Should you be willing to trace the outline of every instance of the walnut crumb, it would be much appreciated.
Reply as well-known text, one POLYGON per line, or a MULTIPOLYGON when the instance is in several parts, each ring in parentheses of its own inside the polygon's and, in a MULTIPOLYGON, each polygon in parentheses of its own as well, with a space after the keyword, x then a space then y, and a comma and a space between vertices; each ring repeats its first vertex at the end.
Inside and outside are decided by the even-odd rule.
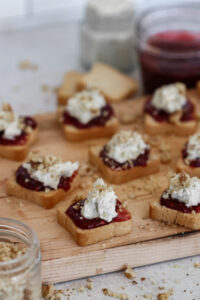
POLYGON ((91 283, 87 283, 86 286, 87 289, 92 290, 93 288, 93 284, 91 283))
POLYGON ((128 279, 132 279, 136 277, 136 275, 131 266, 127 265, 127 266, 125 270, 124 274, 128 279))
POLYGON ((193 266, 195 267, 193 268, 200 268, 200 262, 195 262, 193 266))
POLYGON ((85 286, 82 286, 78 288, 78 292, 83 292, 85 288, 83 287, 85 286))
POLYGON ((106 288, 103 288, 102 290, 104 295, 118 299, 123 300, 128 300, 129 298, 130 297, 126 294, 119 294, 106 288))

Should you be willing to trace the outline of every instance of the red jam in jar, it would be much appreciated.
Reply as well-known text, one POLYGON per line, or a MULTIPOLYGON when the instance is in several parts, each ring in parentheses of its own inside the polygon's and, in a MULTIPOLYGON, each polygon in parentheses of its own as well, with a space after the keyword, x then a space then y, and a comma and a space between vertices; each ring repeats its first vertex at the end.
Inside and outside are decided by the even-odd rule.
MULTIPOLYGON (((12 140, 4 138, 3 136, 4 132, 2 131, 0 131, 0 145, 6 145, 4 146, 13 145, 24 145, 26 143, 27 139, 27 133, 24 131, 22 131, 21 135, 17 136, 13 139, 12 140)), ((33 130, 37 128, 37 123, 33 118, 29 117, 24 117, 23 120, 25 125, 31 127, 33 130)))
POLYGON ((138 51, 144 86, 145 93, 153 93, 158 87, 178 81, 186 84, 188 88, 192 88, 200 78, 200 5, 189 5, 180 4, 180 5, 161 6, 154 9, 147 9, 140 18, 137 25, 138 47, 138 51))
MULTIPOLYGON (((47 189, 51 190, 55 190, 52 187, 46 186, 41 182, 32 178, 22 164, 17 170, 16 173, 16 182, 23 187, 31 190, 39 192, 44 191, 47 189)), ((63 190, 68 191, 70 188, 72 182, 77 174, 77 171, 75 171, 72 175, 71 177, 61 177, 58 186, 58 188, 62 188, 63 190)))
POLYGON ((66 110, 63 114, 63 123, 67 125, 71 125, 74 126, 79 129, 84 129, 93 127, 97 127, 104 126, 107 121, 113 116, 113 112, 112 107, 108 104, 101 109, 100 115, 94 118, 86 124, 81 123, 79 120, 74 117, 70 116, 68 112, 66 110))
POLYGON ((145 150, 144 154, 139 155, 137 158, 137 159, 127 161, 123 163, 120 163, 115 160, 111 158, 107 155, 107 150, 106 145, 105 145, 99 154, 101 158, 105 165, 116 171, 125 170, 132 168, 137 166, 146 167, 148 159, 149 159, 150 150, 148 149, 145 150))
POLYGON ((160 202, 161 205, 164 206, 165 206, 171 209, 177 210, 184 213, 192 213, 192 211, 195 211, 196 213, 200 213, 200 204, 196 206, 187 207, 185 204, 186 203, 181 202, 176 199, 174 199, 169 196, 167 199, 165 199, 161 197, 160 202))
MULTIPOLYGON (((146 102, 144 106, 144 112, 148 114, 158 122, 170 122, 170 114, 162 110, 158 110, 157 108, 152 105, 152 97, 149 97, 146 102)), ((188 99, 186 103, 183 107, 182 110, 182 114, 180 120, 181 122, 185 122, 194 120, 195 116, 194 111, 194 106, 188 99)))
POLYGON ((112 223, 117 222, 121 222, 126 221, 131 219, 131 216, 129 212, 123 207, 122 207, 121 203, 118 199, 116 205, 116 212, 119 214, 110 222, 108 222, 104 220, 99 218, 89 219, 84 218, 81 214, 81 208, 83 207, 85 199, 79 202, 75 203, 74 203, 67 209, 65 213, 70 217, 76 226, 82 229, 91 229, 95 228, 112 223))

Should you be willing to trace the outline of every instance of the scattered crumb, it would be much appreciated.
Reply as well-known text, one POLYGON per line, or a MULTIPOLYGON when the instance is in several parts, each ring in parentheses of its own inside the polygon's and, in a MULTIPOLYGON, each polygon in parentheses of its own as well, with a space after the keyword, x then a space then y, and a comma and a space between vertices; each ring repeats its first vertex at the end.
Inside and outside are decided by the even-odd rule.
POLYGON ((137 285, 139 283, 137 281, 133 280, 132 283, 133 285, 137 285))
POLYGON ((127 265, 127 266, 125 270, 124 274, 128 279, 132 279, 136 277, 136 275, 131 266, 127 265))
POLYGON ((93 288, 93 284, 91 283, 87 283, 86 286, 87 289, 92 290, 93 288))
POLYGON ((85 288, 83 287, 85 286, 82 286, 78 288, 78 292, 83 292, 85 288))
POLYGON ((193 264, 194 268, 200 268, 200 262, 196 262, 193 264))
POLYGON ((158 289, 160 290, 164 290, 166 288, 161 286, 162 287, 160 287, 159 285, 158 289))
POLYGON ((147 279, 145 277, 141 277, 140 279, 141 281, 145 281, 147 279))
POLYGON ((36 70, 38 69, 38 65, 34 63, 32 63, 28 60, 24 60, 19 63, 19 68, 22 70, 36 70))
POLYGON ((89 279, 88 277, 87 282, 92 282, 93 281, 90 277, 89 279))
POLYGON ((133 113, 129 113, 125 112, 127 113, 122 113, 121 117, 120 115, 119 118, 119 119, 121 123, 127 125, 125 124, 130 124, 134 122, 136 120, 136 116, 133 115, 133 113))
POLYGON ((151 300, 154 298, 152 298, 153 296, 149 294, 145 294, 144 296, 143 294, 143 298, 151 300))
POLYGON ((51 88, 51 87, 46 84, 42 84, 44 85, 41 85, 41 89, 43 92, 47 92, 52 89, 51 88))
POLYGON ((71 298, 71 296, 68 289, 64 290, 57 290, 54 286, 54 285, 46 283, 43 283, 42 286, 42 295, 44 299, 45 300, 59 300, 63 299, 70 300, 71 298), (65 298, 62 297, 65 296, 65 298))
POLYGON ((176 264, 172 267, 176 268, 180 268, 180 266, 176 264))
POLYGON ((106 288, 103 288, 102 290, 104 295, 118 299, 123 300, 128 300, 129 298, 130 297, 126 294, 119 294, 106 288))

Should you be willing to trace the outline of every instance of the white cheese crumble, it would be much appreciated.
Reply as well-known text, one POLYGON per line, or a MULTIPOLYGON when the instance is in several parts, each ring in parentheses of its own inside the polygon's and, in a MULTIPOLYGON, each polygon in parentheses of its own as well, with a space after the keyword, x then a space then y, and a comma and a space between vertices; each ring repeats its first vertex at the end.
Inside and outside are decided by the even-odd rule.
POLYGON ((181 109, 187 101, 186 96, 186 86, 182 83, 174 83, 176 84, 171 84, 163 86, 157 89, 154 93, 152 99, 152 105, 159 110, 162 110, 166 112, 171 114, 181 110, 181 109))
POLYGON ((163 193, 162 198, 166 199, 170 196, 174 199, 184 203, 188 207, 195 206, 199 204, 200 204, 200 179, 196 177, 191 177, 187 174, 184 172, 180 172, 182 173, 177 174, 171 179, 170 184, 170 185, 167 191, 163 193))
POLYGON ((129 160, 134 160, 135 158, 136 160, 139 155, 144 154, 145 150, 149 148, 149 145, 146 144, 143 139, 141 135, 136 132, 132 131, 128 131, 122 130, 121 131, 114 135, 111 139, 106 145, 106 150, 107 150, 106 154, 111 158, 120 163, 123 163, 129 160))
POLYGON ((187 154, 188 154, 185 160, 187 164, 188 163, 189 165, 189 161, 196 160, 198 158, 200 158, 200 133, 197 133, 193 135, 189 138, 187 145, 187 154))
POLYGON ((2 110, 0 110, 0 131, 3 131, 3 133, 2 137, 9 140, 14 140, 16 136, 17 136, 21 135, 22 131, 22 130, 20 127, 20 120, 19 116, 15 113, 13 111, 10 105, 8 104, 3 104, 2 106, 2 110))
POLYGON ((92 89, 88 89, 76 94, 71 98, 68 101, 66 106, 66 110, 70 115, 70 116, 74 117, 79 120, 82 124, 86 124, 96 117, 100 116, 101 110, 106 104, 106 102, 104 98, 100 93, 98 90, 92 89))
POLYGON ((52 189, 57 189, 61 177, 71 177, 74 172, 78 170, 79 166, 79 165, 78 161, 73 163, 69 161, 65 162, 62 162, 61 159, 57 158, 58 157, 47 155, 49 156, 43 157, 45 158, 37 157, 33 158, 29 161, 31 162, 23 163, 23 166, 27 171, 30 176, 30 177, 43 183, 44 186, 54 188, 52 189))
POLYGON ((81 210, 81 215, 87 219, 89 219, 100 218, 108 222, 111 222, 113 218, 117 217, 116 207, 116 203, 117 197, 112 187, 105 184, 103 180, 99 178, 94 184, 93 189, 92 191, 88 193, 88 196, 84 203, 84 205, 81 210))

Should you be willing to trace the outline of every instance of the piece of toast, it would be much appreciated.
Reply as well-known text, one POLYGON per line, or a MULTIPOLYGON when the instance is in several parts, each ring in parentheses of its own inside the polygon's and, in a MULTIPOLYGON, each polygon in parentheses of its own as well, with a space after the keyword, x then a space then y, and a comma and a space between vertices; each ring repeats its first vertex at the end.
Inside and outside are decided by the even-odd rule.
POLYGON ((116 69, 108 65, 99 62, 95 63, 90 71, 82 76, 80 80, 78 85, 79 89, 84 89, 88 87, 96 88, 103 94, 107 101, 112 102, 117 102, 123 100, 132 95, 137 91, 138 87, 137 81, 133 79, 122 73, 116 69))
POLYGON ((63 127, 64 134, 67 140, 73 142, 80 142, 85 140, 103 138, 112 136, 117 131, 119 127, 119 123, 116 117, 112 117, 111 119, 106 122, 104 126, 99 126, 83 129, 79 129, 71 125, 66 125, 62 123, 61 122, 62 129, 63 127))
POLYGON ((174 134, 178 136, 185 136, 190 135, 194 133, 196 129, 197 123, 195 120, 186 122, 178 122, 174 123, 162 122, 158 122, 153 119, 149 114, 145 114, 144 119, 144 124, 145 130, 147 133, 152 135, 157 134, 174 134))
POLYGON ((58 90, 57 95, 57 101, 58 105, 66 105, 68 99, 74 95, 78 90, 77 89, 78 83, 80 80, 83 74, 79 72, 75 71, 71 71, 65 74, 63 82, 61 86, 58 90))
POLYGON ((38 134, 38 130, 37 128, 33 130, 32 130, 30 134, 27 135, 27 142, 23 145, 0 145, 0 156, 11 160, 19 161, 23 161, 26 157, 28 154, 30 146, 37 140, 38 134))
POLYGON ((180 172, 184 170, 186 173, 193 177, 196 176, 196 177, 200 177, 200 167, 191 167, 185 163, 183 159, 179 159, 177 163, 177 172, 180 172))
POLYGON ((57 222, 67 230, 73 237, 77 244, 81 246, 85 246, 99 242, 108 239, 115 237, 121 236, 127 234, 131 231, 132 227, 132 219, 130 219, 126 221, 119 222, 115 222, 99 227, 91 229, 81 229, 75 225, 71 218, 66 214, 65 213, 67 209, 66 206, 62 206, 57 209, 57 222))
POLYGON ((195 214, 189 213, 183 213, 179 211, 174 209, 168 208, 165 206, 161 206, 159 202, 157 201, 156 201, 150 204, 150 218, 155 220, 162 221, 172 224, 177 224, 191 229, 198 230, 200 229, 200 213, 195 214))
POLYGON ((71 184, 70 188, 67 192, 60 188, 59 189, 46 192, 44 191, 39 192, 28 189, 23 187, 16 182, 15 177, 14 175, 6 181, 6 189, 7 195, 27 200, 47 209, 49 209, 53 207, 58 203, 65 199, 65 198, 79 183, 79 175, 77 174, 73 180, 71 184))
POLYGON ((105 165, 103 161, 100 157, 99 154, 102 148, 102 146, 94 146, 89 149, 89 160, 92 165, 98 168, 101 173, 106 180, 113 184, 121 184, 130 181, 139 177, 145 176, 156 172, 159 171, 160 161, 159 157, 156 156, 150 152, 150 157, 148 161, 147 166, 144 167, 140 166, 135 166, 129 169, 120 171, 116 171, 105 165))

